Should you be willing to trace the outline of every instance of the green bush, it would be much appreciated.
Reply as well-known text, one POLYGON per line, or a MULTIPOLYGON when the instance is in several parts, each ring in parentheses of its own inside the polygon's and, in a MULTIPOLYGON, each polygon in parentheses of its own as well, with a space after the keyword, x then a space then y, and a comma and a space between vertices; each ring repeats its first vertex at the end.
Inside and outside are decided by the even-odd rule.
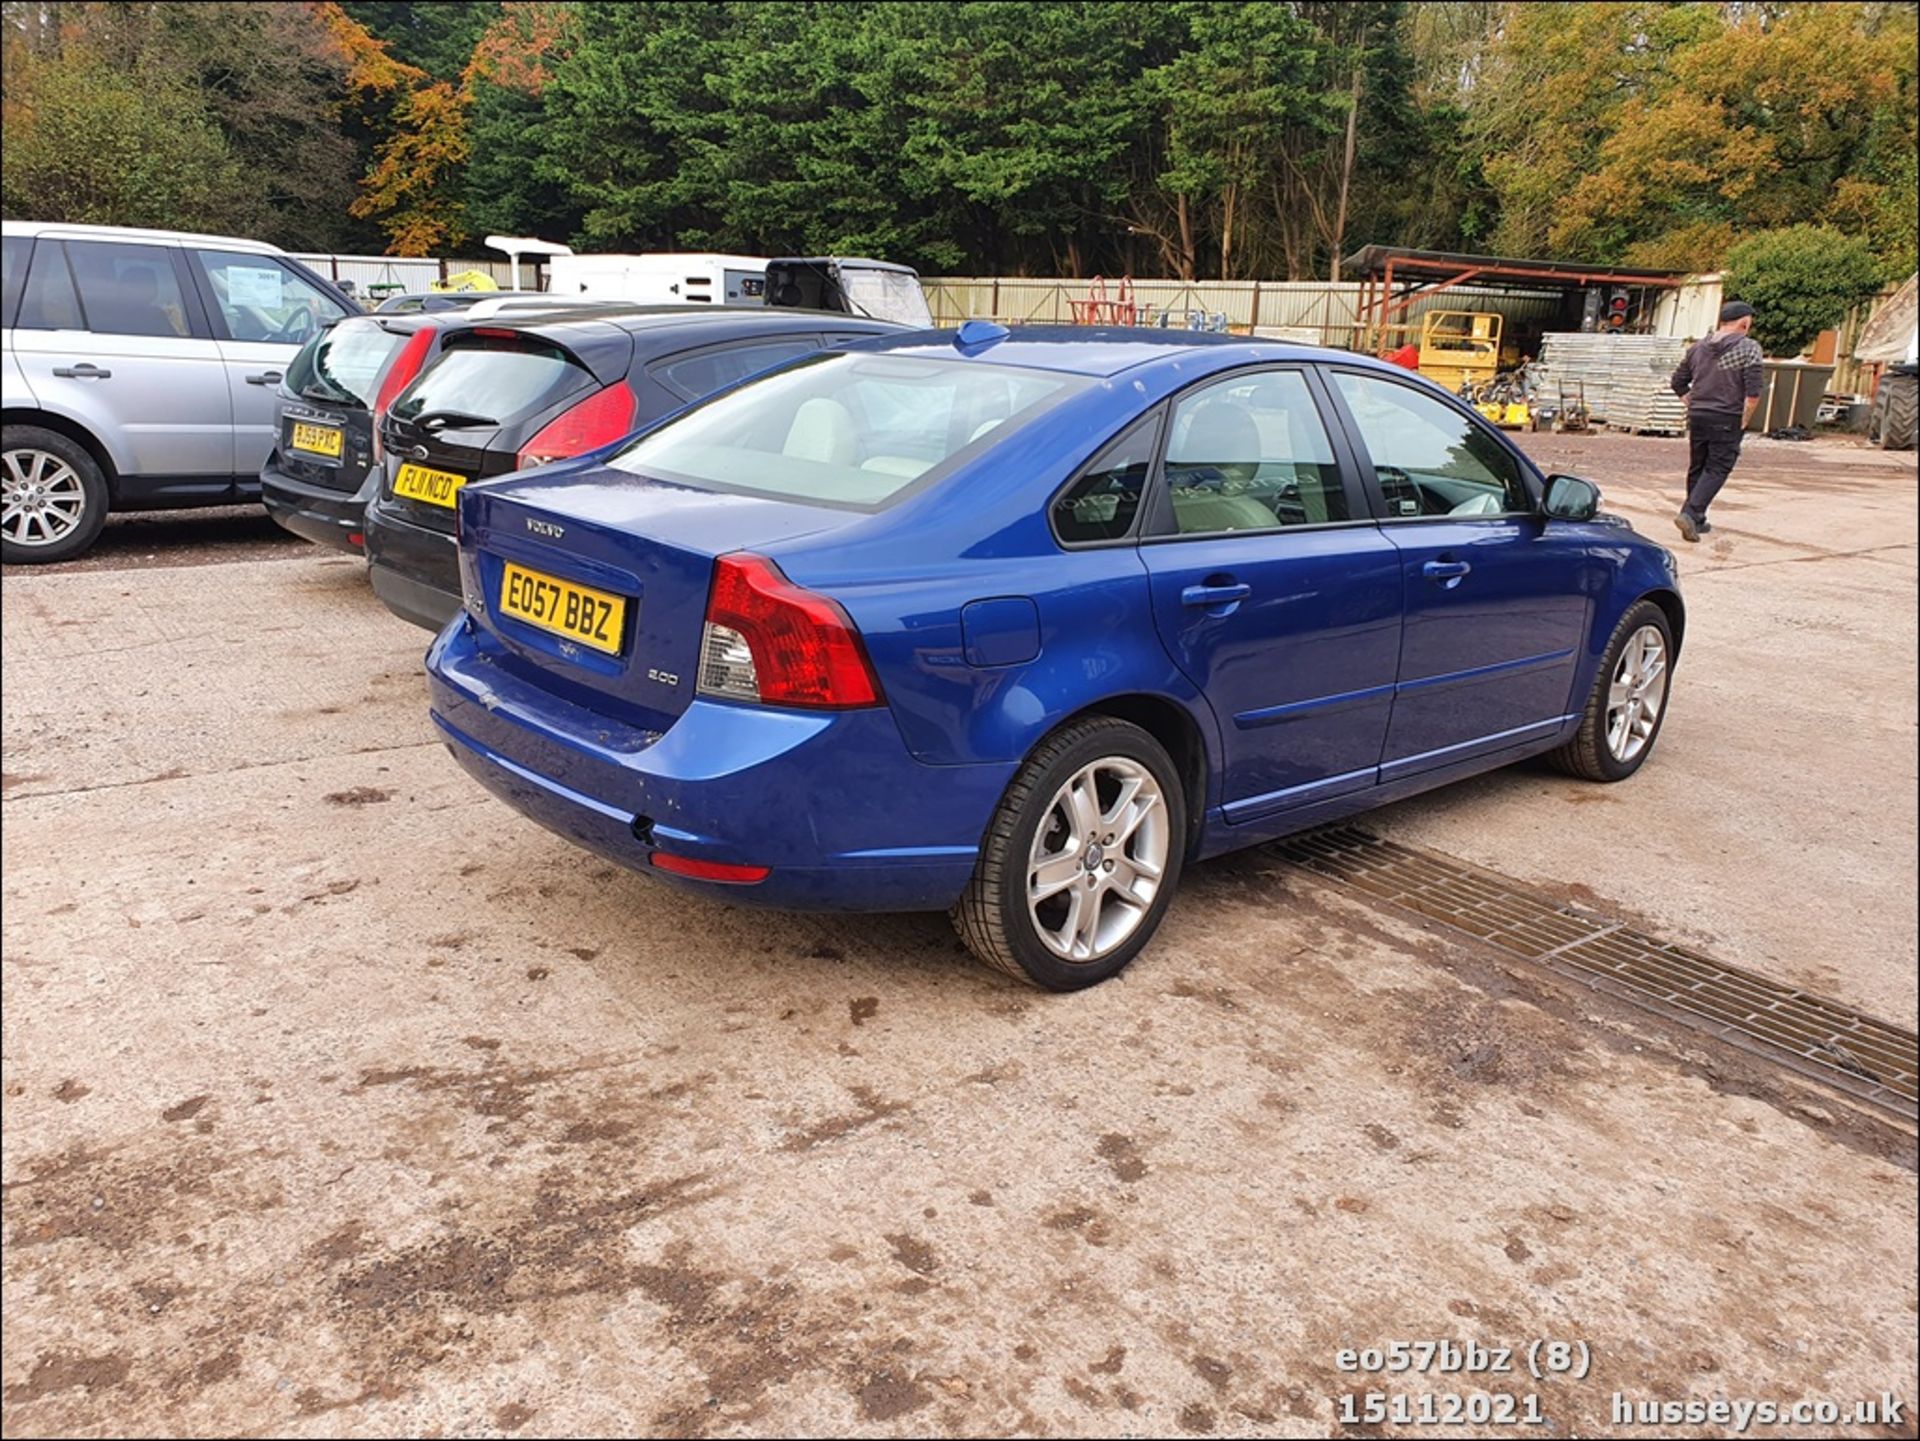
POLYGON ((1755 233, 1730 249, 1723 267, 1725 297, 1745 301, 1755 307, 1753 336, 1769 356, 1793 357, 1809 346, 1822 330, 1838 326, 1851 308, 1874 295, 1883 280, 1882 268, 1868 243, 1826 226, 1803 224, 1755 233))
POLYGON ((0 179, 0 202, 8 218, 245 233, 260 219, 259 188, 238 166, 198 93, 161 75, 131 75, 83 53, 68 53, 36 69, 29 84, 10 89, 5 130, 6 165, 0 179))

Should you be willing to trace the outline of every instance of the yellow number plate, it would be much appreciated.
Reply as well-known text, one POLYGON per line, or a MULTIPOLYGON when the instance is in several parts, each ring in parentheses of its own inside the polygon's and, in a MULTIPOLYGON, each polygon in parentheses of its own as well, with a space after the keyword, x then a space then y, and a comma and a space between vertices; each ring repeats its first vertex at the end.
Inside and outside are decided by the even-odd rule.
POLYGON ((396 475, 393 488, 395 495, 451 509, 455 506, 458 491, 467 481, 468 477, 409 463, 401 465, 396 475))
POLYGON ((294 422, 292 429, 291 445, 295 449, 334 458, 341 457, 343 446, 343 432, 337 428, 300 422, 294 422))
POLYGON ((502 576, 500 612, 611 655, 620 653, 626 602, 624 598, 507 563, 502 576))

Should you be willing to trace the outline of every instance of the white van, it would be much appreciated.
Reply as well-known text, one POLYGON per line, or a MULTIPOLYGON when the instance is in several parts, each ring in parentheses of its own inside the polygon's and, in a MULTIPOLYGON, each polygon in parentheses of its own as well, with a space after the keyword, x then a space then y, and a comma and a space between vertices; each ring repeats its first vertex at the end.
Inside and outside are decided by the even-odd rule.
POLYGON ((547 261, 547 293, 557 298, 613 299, 638 304, 760 304, 764 301, 767 258, 712 253, 670 254, 553 254, 547 261))

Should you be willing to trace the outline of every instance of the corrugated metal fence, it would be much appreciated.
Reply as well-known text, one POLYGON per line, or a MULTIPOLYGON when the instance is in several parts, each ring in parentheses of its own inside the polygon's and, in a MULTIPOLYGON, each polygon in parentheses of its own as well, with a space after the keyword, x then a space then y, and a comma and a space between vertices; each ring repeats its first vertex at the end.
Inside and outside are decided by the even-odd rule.
MULTIPOLYGON (((1350 348, 1359 342, 1356 316, 1362 288, 1356 283, 1305 282, 1134 280, 1131 287, 1140 323, 1227 327, 1239 332, 1280 332, 1291 338, 1350 348)), ((1070 324, 1076 321, 1076 304, 1094 296, 1093 282, 1007 277, 927 277, 923 282, 936 324, 953 326, 968 318, 987 318, 1010 324, 1070 324)), ((1406 317, 1413 321, 1432 310, 1486 310, 1501 313, 1511 323, 1552 324, 1561 306, 1556 297, 1510 292, 1502 289, 1462 286, 1413 303, 1406 317)), ((1119 282, 1106 280, 1103 293, 1110 302, 1119 299, 1119 282)))
MULTIPOLYGON (((473 269, 488 274, 503 290, 511 284, 511 267, 505 259, 407 258, 356 256, 301 252, 294 257, 318 273, 340 281, 351 281, 356 292, 363 297, 376 293, 375 287, 395 286, 407 292, 425 292, 434 281, 473 269)), ((544 266, 524 257, 521 263, 521 285, 532 290, 545 288, 544 266)))

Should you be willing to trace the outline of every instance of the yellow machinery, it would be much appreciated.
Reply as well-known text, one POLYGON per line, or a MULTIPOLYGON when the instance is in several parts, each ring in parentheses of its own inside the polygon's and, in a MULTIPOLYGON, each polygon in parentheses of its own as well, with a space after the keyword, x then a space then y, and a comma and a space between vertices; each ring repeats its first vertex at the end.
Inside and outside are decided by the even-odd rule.
POLYGON ((1499 369, 1503 318, 1499 314, 1482 312, 1434 311, 1423 316, 1419 344, 1419 372, 1456 393, 1491 382, 1499 369))
POLYGON ((1502 428, 1538 430, 1539 410, 1535 403, 1538 384, 1536 368, 1529 362, 1512 369, 1498 372, 1491 379, 1477 383, 1469 382, 1462 385, 1460 393, 1487 421, 1502 428))
POLYGON ((486 271, 468 270, 449 275, 443 280, 435 280, 429 284, 430 291, 442 293, 455 292, 492 292, 500 289, 497 283, 486 271))
POLYGON ((1523 400, 1511 400, 1505 401, 1489 400, 1476 403, 1475 409, 1489 422, 1501 428, 1514 429, 1537 430, 1537 422, 1531 405, 1523 400))

